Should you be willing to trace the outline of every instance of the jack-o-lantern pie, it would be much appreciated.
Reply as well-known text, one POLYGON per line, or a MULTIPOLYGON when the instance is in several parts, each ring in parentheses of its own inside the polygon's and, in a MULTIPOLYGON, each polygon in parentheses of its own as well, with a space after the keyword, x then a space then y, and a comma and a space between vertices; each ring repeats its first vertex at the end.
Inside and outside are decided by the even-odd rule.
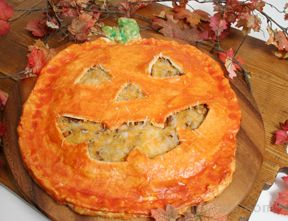
POLYGON ((192 46, 169 41, 150 39, 137 40, 126 44, 119 44, 102 38, 95 41, 69 47, 57 54, 44 68, 36 84, 24 106, 20 124, 18 128, 21 153, 26 166, 34 180, 57 201, 67 205, 80 214, 125 218, 134 217, 150 217, 151 210, 171 205, 182 212, 188 207, 209 201, 222 192, 231 182, 235 166, 236 134, 239 128, 241 115, 236 97, 223 73, 218 63, 192 46))

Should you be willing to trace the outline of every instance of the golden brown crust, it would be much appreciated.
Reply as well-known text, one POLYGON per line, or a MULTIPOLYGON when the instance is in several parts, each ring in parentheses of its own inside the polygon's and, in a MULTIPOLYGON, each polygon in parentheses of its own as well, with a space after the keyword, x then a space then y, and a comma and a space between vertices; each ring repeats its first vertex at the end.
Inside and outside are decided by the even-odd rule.
POLYGON ((234 168, 236 141, 236 136, 240 123, 240 110, 235 96, 219 65, 209 57, 192 46, 179 44, 175 42, 151 39, 144 39, 124 45, 116 44, 99 39, 97 41, 71 46, 57 54, 43 70, 29 98, 25 104, 18 131, 20 148, 24 162, 34 178, 53 198, 60 202, 71 205, 77 211, 84 214, 98 214, 106 216, 118 215, 123 218, 129 216, 149 216, 151 209, 171 204, 177 208, 183 208, 210 200, 220 193, 230 183, 234 168), (102 162, 89 158, 86 143, 72 145, 64 141, 61 132, 57 126, 57 117, 63 115, 76 116, 96 122, 103 122, 110 128, 116 128, 128 121, 141 121, 147 118, 156 125, 162 125, 170 114, 200 103, 209 105, 209 112, 205 120, 197 130, 178 129, 180 144, 169 152, 151 159, 136 150, 132 151, 125 162, 102 162), (169 78, 153 78, 148 72, 148 64, 160 53, 170 58, 183 69, 184 75, 169 78), (112 77, 110 81, 97 86, 75 83, 83 71, 98 64, 102 65, 112 77), (115 98, 121 86, 132 81, 141 87, 146 97, 129 101, 115 102, 115 98))

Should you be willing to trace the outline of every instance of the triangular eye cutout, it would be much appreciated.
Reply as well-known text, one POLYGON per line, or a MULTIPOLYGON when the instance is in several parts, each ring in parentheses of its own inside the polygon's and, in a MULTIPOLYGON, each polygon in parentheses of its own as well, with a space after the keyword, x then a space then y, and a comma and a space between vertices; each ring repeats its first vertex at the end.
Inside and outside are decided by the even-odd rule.
POLYGON ((141 98, 145 97, 145 95, 141 89, 140 86, 134 83, 128 83, 123 86, 125 87, 122 87, 116 96, 115 100, 116 102, 127 101, 141 98))
POLYGON ((160 55, 156 57, 155 57, 151 63, 150 66, 151 66, 150 71, 150 73, 152 77, 161 78, 166 78, 179 76, 184 74, 180 67, 179 67, 169 58, 165 56, 160 55))
POLYGON ((106 82, 111 80, 111 76, 101 65, 97 65, 92 67, 91 67, 84 73, 76 83, 82 84, 93 85, 99 85, 106 82))

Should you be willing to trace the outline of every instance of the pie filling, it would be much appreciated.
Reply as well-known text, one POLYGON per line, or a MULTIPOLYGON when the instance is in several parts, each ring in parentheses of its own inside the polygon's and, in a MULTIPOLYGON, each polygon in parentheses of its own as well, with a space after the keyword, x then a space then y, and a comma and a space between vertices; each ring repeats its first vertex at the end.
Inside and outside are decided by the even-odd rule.
POLYGON ((178 146, 180 142, 177 133, 177 129, 189 129, 193 130, 198 128, 202 124, 206 117, 208 112, 208 108, 206 104, 200 104, 174 114, 168 117, 163 128, 155 126, 149 121, 142 121, 122 124, 119 128, 113 130, 108 128, 102 123, 96 122, 65 116, 60 116, 58 119, 58 126, 67 143, 73 144, 88 143, 88 152, 91 158, 101 161, 110 162, 121 162, 125 161, 130 152, 134 149, 136 149, 151 158, 161 155, 173 149, 178 146))
POLYGON ((151 71, 151 73, 150 73, 152 77, 162 78, 173 77, 183 75, 183 74, 179 67, 178 69, 168 57, 160 56, 155 61, 152 66, 151 71))
POLYGON ((131 100, 145 97, 145 96, 139 85, 138 85, 134 83, 128 83, 123 86, 125 87, 122 87, 116 96, 115 101, 118 102, 131 100))
POLYGON ((97 85, 97 86, 101 84, 111 80, 112 77, 111 76, 101 65, 94 65, 96 66, 91 67, 87 70, 81 75, 80 79, 76 80, 76 83, 91 85, 97 85))

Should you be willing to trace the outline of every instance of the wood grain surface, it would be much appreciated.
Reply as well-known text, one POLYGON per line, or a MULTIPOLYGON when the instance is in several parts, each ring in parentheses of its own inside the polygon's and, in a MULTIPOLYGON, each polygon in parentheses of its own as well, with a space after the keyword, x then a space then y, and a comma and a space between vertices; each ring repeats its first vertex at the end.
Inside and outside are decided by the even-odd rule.
MULTIPOLYGON (((283 121, 288 118, 288 97, 287 93, 288 81, 288 66, 287 61, 277 59, 271 53, 273 49, 267 46, 261 41, 248 37, 239 52, 240 55, 244 61, 246 67, 252 74, 251 82, 252 86, 252 93, 255 98, 264 121, 266 150, 263 154, 264 158, 264 162, 253 188, 241 203, 231 212, 229 220, 247 219, 253 208, 265 181, 269 183, 273 181, 276 173, 280 167, 287 165, 288 158, 283 147, 272 145, 271 142, 272 133, 277 128, 279 121, 283 121)), ((12 74, 17 72, 23 70, 26 64, 27 45, 32 44, 34 40, 24 28, 28 20, 38 15, 36 14, 28 14, 23 16, 20 12, 14 16, 22 16, 21 19, 17 20, 12 23, 12 30, 7 36, 0 38, 0 71, 6 74, 12 74)), ((232 82, 236 91, 240 91, 241 106, 248 104, 247 115, 244 115, 250 120, 254 122, 256 118, 255 128, 247 122, 245 126, 245 133, 241 132, 238 135, 244 137, 250 136, 258 156, 263 149, 263 137, 253 129, 261 127, 261 122, 260 117, 257 113, 253 99, 245 84, 237 78, 236 82, 232 82), (255 118, 249 114, 251 112, 255 114, 255 118)), ((18 84, 9 80, 0 81, 0 88, 8 92, 16 100, 9 99, 7 106, 13 106, 14 109, 21 110, 20 104, 24 101, 33 85, 33 80, 26 80, 18 84), (21 97, 17 96, 19 93, 21 97)), ((0 181, 18 193, 23 194, 17 188, 7 165, 0 169, 0 181)), ((235 50, 243 37, 241 33, 237 31, 232 31, 231 35, 223 43, 223 48, 233 47, 235 50)), ((7 107, 6 112, 9 112, 11 117, 5 121, 8 126, 8 130, 16 133, 15 127, 15 123, 19 117, 20 111, 13 113, 7 107)), ((21 9, 39 5, 39 1, 26 0, 28 1, 14 0, 10 1, 16 8, 21 9)), ((36 195, 38 186, 32 187, 28 185, 24 187, 24 192, 28 192, 31 196, 36 195)), ((246 171, 242 171, 242 176, 249 176, 254 175, 255 167, 251 166, 246 171)), ((153 14, 160 10, 158 7, 145 9, 145 13, 153 14)), ((241 158, 249 159, 250 154, 244 149, 243 154, 241 158)), ((52 48, 61 45, 57 41, 51 41, 52 48)), ((16 142, 7 137, 6 142, 16 142)), ((53 208, 54 204, 48 204, 46 206, 53 208)), ((261 162, 261 157, 256 157, 257 161, 261 162)), ((228 198, 233 198, 235 194, 229 195, 228 198)), ((3 160, 3 152, 0 156, 3 160)), ((8 160, 11 165, 11 159, 8 160)), ((17 165, 15 161, 14 166, 17 165)), ((42 203, 42 201, 36 203, 42 203)))

